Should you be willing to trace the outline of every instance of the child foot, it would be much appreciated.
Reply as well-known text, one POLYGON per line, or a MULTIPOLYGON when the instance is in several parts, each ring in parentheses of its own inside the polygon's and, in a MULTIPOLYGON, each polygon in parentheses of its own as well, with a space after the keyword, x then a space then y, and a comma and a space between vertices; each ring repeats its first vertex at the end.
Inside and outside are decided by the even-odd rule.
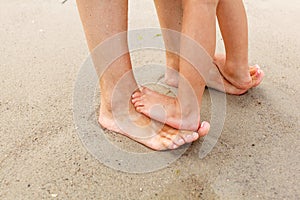
POLYGON ((197 120, 195 117, 186 116, 185 119, 182 115, 181 110, 179 103, 176 98, 167 96, 154 91, 150 89, 145 87, 141 87, 141 90, 136 92, 132 96, 132 102, 137 112, 141 113, 151 118, 166 124, 177 129, 181 129, 186 130, 195 131, 199 128, 200 118, 200 114, 197 120))
POLYGON ((260 70, 259 66, 254 66, 250 67, 249 72, 251 80, 251 84, 248 89, 243 89, 239 88, 234 85, 221 75, 218 68, 222 65, 216 65, 216 67, 211 69, 210 72, 210 76, 207 80, 207 86, 222 92, 226 92, 228 94, 237 95, 241 95, 247 92, 249 88, 255 87, 260 84, 264 76, 264 72, 260 70))
POLYGON ((228 64, 226 61, 226 56, 224 55, 218 54, 214 56, 214 62, 217 66, 221 74, 227 82, 231 84, 237 88, 246 91, 253 87, 255 87, 259 85, 263 79, 264 75, 264 73, 260 68, 258 65, 252 66, 250 66, 248 72, 241 71, 241 72, 237 71, 238 69, 232 64, 228 64))
MULTIPOLYGON (((264 75, 264 72, 260 69, 258 65, 254 65, 256 66, 249 66, 249 72, 251 80, 251 84, 249 81, 246 81, 247 83, 243 85, 240 85, 236 83, 235 85, 230 82, 227 77, 224 77, 224 86, 222 87, 219 82, 214 83, 210 80, 210 87, 229 94, 238 95, 245 93, 249 89, 253 87, 255 87, 259 85, 263 79, 264 75), (224 88, 225 86, 225 90, 224 92, 224 88)), ((165 74, 165 83, 170 86, 174 87, 178 87, 178 71, 175 70, 171 68, 167 68, 165 74)), ((215 55, 214 59, 214 63, 217 65, 218 69, 222 72, 225 65, 226 60, 225 55, 215 55)), ((219 71, 215 73, 219 74, 219 71)), ((248 74, 246 78, 248 80, 248 74)))

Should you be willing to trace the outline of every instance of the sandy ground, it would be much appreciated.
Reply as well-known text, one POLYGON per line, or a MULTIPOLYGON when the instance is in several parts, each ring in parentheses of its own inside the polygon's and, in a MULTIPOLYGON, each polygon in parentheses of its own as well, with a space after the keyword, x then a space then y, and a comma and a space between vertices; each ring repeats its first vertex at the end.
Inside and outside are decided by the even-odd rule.
MULTIPOLYGON (((250 39, 250 63, 259 63, 267 75, 262 85, 240 97, 227 96, 227 112, 225 125, 221 137, 212 152, 201 161, 197 156, 202 141, 194 143, 182 157, 164 169, 155 172, 143 174, 133 174, 116 171, 103 165, 87 152, 77 135, 73 121, 72 102, 74 83, 80 67, 88 53, 75 2, 69 1, 62 5, 60 1, 22 0, 0 1, 0 89, 0 199, 218 199, 300 199, 299 115, 300 111, 299 102, 300 25, 298 21, 300 6, 298 0, 290 0, 287 4, 279 0, 245 1, 249 15, 250 39)), ((130 5, 130 28, 158 27, 152 0, 132 1, 130 5)), ((151 61, 163 62, 164 58, 150 57, 145 58, 151 61)), ((131 141, 121 138, 123 145, 131 146, 131 141)), ((135 58, 135 65, 142 63, 144 58, 135 58)))

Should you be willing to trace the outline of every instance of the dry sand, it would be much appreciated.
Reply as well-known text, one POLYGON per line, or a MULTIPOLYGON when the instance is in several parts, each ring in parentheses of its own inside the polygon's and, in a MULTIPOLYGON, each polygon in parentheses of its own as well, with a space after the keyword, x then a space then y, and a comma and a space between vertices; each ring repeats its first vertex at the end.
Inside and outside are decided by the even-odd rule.
MULTIPOLYGON (((0 199, 299 199, 300 162, 299 123, 300 104, 299 73, 300 32, 299 17, 300 4, 298 0, 289 0, 287 4, 280 0, 246 1, 249 16, 250 38, 250 59, 252 63, 259 63, 267 75, 261 86, 240 97, 227 96, 227 112, 226 121, 222 135, 212 152, 202 160, 197 157, 201 142, 197 142, 179 159, 166 168, 155 172, 144 174, 132 174, 116 171, 103 165, 87 152, 79 139, 73 124, 72 95, 77 73, 82 63, 88 55, 86 44, 75 2, 69 1, 62 5, 59 1, 20 0, 0 1, 0 89, 0 199)), ((131 0, 130 28, 158 27, 153 4, 150 0, 131 0)), ((151 57, 141 58, 137 56, 134 62, 137 66, 146 60, 164 63, 163 58, 151 57)), ((130 141, 121 138, 123 145, 131 145, 130 141)))

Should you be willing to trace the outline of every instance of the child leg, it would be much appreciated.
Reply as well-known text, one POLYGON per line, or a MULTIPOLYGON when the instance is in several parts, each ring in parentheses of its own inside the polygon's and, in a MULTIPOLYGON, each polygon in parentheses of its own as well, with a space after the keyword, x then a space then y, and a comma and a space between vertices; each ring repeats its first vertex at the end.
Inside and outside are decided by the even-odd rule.
MULTIPOLYGON (((257 71, 258 75, 251 77, 249 73, 248 54, 248 31, 247 18, 244 6, 242 0, 229 1, 227 0, 220 0, 217 7, 217 15, 222 35, 224 40, 226 52, 226 60, 224 64, 219 64, 218 66, 223 76, 231 83, 238 88, 243 89, 248 89, 259 84, 263 77, 263 73, 259 68, 257 71)), ((215 58, 220 62, 220 56, 215 58)))

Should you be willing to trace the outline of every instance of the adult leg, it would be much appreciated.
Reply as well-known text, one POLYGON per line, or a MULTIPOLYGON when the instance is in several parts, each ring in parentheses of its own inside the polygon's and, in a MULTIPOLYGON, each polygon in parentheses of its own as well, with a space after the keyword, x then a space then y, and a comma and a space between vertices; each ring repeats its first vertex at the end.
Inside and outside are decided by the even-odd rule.
MULTIPOLYGON (((182 145, 187 142, 191 142, 195 140, 200 136, 205 135, 208 131, 209 128, 207 124, 196 132, 179 131, 166 125, 160 125, 163 127, 159 130, 155 130, 154 127, 148 127, 150 119, 136 112, 132 105, 129 103, 132 92, 138 88, 133 75, 131 65, 130 56, 128 52, 128 46, 126 34, 125 37, 120 37, 119 43, 115 47, 119 49, 127 50, 127 52, 115 60, 104 72, 100 77, 101 101, 99 123, 104 127, 127 136, 155 150, 173 149, 182 145), (113 116, 113 110, 118 113, 125 113, 124 119, 132 118, 136 126, 147 126, 143 130, 143 137, 137 137, 126 131, 118 126, 113 116), (117 101, 121 104, 129 104, 129 109, 127 110, 123 107, 112 107, 112 101, 117 101), (117 87, 119 94, 113 98, 113 93, 117 87), (118 81, 125 77, 125 81, 118 85, 118 81)), ((86 36, 88 45, 91 52, 93 52, 98 45, 114 35, 122 32, 127 31, 128 2, 125 0, 77 0, 78 8, 86 36)), ((95 56, 93 59, 95 67, 101 66, 101 60, 99 61, 95 56)))
POLYGON ((164 0, 154 0, 161 28, 162 28, 162 32, 166 48, 166 62, 167 66, 165 76, 165 82, 169 85, 176 87, 178 86, 178 82, 179 60, 179 55, 175 52, 179 53, 180 49, 180 33, 182 29, 182 17, 183 13, 182 6, 182 0, 172 0, 172 2, 164 0))

